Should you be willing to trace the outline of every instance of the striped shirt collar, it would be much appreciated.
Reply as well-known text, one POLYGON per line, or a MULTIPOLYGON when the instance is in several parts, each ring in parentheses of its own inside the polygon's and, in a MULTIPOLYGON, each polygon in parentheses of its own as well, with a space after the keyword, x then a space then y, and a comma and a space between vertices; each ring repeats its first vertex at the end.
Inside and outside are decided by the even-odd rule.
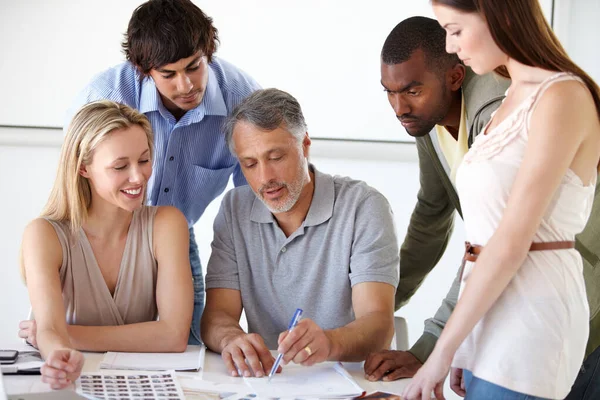
MULTIPOLYGON (((201 121, 205 115, 227 116, 227 110, 224 99, 214 72, 212 71, 211 64, 209 64, 208 79, 204 96, 202 102, 195 108, 187 112, 181 119, 181 123, 190 124, 201 121)), ((139 110, 143 113, 158 111, 166 119, 173 118, 170 113, 164 106, 161 99, 153 79, 149 76, 143 79, 141 89, 139 110)))

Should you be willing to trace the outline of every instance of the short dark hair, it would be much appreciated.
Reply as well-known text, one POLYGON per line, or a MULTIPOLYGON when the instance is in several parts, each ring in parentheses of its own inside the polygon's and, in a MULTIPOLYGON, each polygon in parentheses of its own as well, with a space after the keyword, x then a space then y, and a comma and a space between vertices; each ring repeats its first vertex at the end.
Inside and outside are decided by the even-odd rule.
POLYGON ((456 54, 450 54, 445 51, 446 37, 446 33, 436 20, 430 18, 419 16, 408 18, 399 23, 389 34, 384 43, 381 53, 381 59, 384 64, 390 65, 399 64, 408 61, 414 52, 419 49, 423 51, 431 71, 436 72, 442 72, 461 62, 456 54))
POLYGON ((122 44, 122 49, 128 61, 132 62, 145 77, 151 70, 193 55, 200 50, 205 54, 209 63, 212 59, 212 55, 216 51, 218 42, 218 31, 212 24, 212 19, 203 13, 201 9, 188 0, 149 0, 134 11, 130 20, 125 38, 122 44))

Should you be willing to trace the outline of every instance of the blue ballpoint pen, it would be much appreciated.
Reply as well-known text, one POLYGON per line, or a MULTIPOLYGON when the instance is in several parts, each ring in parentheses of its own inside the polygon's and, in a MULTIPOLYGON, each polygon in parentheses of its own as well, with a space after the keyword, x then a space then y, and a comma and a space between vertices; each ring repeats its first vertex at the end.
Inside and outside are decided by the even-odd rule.
MULTIPOLYGON (((288 331, 290 331, 296 326, 300 319, 303 312, 303 310, 299 308, 297 308, 290 322, 288 327, 288 331)), ((275 374, 278 367, 282 359, 283 355, 282 353, 279 353, 271 370, 268 377, 268 381, 269 383, 271 379, 274 374, 275 374)))

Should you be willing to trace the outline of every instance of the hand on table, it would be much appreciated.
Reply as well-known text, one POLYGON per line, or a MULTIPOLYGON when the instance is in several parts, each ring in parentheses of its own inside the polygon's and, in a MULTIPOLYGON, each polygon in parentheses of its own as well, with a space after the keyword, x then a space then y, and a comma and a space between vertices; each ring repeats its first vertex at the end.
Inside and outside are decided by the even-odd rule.
POLYGON ((365 375, 367 380, 372 381, 391 381, 403 378, 412 378, 423 364, 411 353, 406 351, 383 350, 378 352, 372 353, 367 356, 364 366, 365 375))
MULTIPOLYGON (((261 336, 255 333, 251 334, 242 333, 231 340, 222 350, 221 355, 228 371, 232 376, 236 377, 241 375, 245 377, 262 377, 268 375, 273 365, 275 360, 266 346, 261 336)), ((281 367, 279 367, 277 372, 281 372, 281 367)))
POLYGON ((19 322, 19 329, 18 336, 26 340, 26 342, 36 348, 38 348, 36 337, 37 329, 36 320, 24 320, 19 322))
POLYGON ((286 331, 281 333, 278 339, 278 352, 283 354, 283 361, 285 365, 291 361, 297 364, 301 364, 305 366, 310 366, 327 360, 330 354, 332 346, 331 341, 323 329, 321 329, 312 319, 303 319, 290 331, 286 331))
POLYGON ((41 368, 42 381, 49 384, 52 389, 62 389, 73 383, 80 375, 84 362, 84 357, 80 351, 69 349, 58 349, 51 352, 46 359, 44 364, 41 368))

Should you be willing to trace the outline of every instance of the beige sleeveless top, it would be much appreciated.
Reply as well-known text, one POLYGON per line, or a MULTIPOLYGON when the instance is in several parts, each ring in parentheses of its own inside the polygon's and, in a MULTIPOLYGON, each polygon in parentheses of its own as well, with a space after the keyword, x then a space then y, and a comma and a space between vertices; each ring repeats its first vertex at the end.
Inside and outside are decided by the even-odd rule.
POLYGON ((134 211, 127 237, 114 294, 111 294, 101 273, 91 246, 83 229, 80 229, 77 235, 72 234, 68 223, 47 220, 55 229, 62 247, 63 261, 59 271, 67 323, 73 325, 98 326, 113 326, 157 320, 157 308, 155 294, 157 278, 157 262, 153 253, 153 224, 157 207, 143 206, 139 209, 134 211))

